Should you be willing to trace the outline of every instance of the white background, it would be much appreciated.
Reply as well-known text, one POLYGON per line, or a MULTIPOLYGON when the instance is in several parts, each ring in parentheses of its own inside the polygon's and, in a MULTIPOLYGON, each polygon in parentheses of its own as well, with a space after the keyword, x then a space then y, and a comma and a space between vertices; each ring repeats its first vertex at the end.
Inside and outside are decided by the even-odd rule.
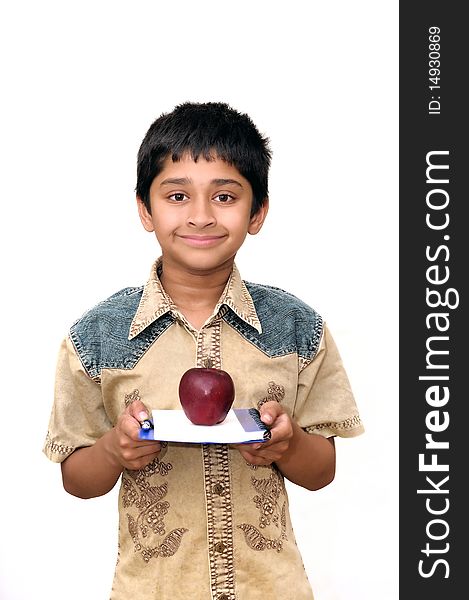
POLYGON ((19 1, 2 3, 0 11, 0 49, 2 58, 1 131, 2 399, 0 517, 0 599, 5 600, 101 600, 108 598, 116 558, 117 522, 116 489, 105 497, 86 501, 71 498, 62 490, 59 466, 49 462, 41 452, 52 402, 55 364, 59 344, 70 324, 85 310, 122 287, 144 283, 159 249, 153 236, 142 230, 134 202, 136 153, 150 122, 179 102, 221 100, 250 115, 261 131, 270 137, 274 154, 270 185, 271 208, 264 229, 241 249, 237 261, 244 279, 281 286, 302 298, 324 315, 339 346, 367 432, 362 437, 337 440, 337 475, 334 484, 314 493, 289 485, 291 510, 298 542, 317 600, 395 600, 398 596, 398 555, 397 236, 397 112, 397 2, 350 1, 190 1, 19 1))

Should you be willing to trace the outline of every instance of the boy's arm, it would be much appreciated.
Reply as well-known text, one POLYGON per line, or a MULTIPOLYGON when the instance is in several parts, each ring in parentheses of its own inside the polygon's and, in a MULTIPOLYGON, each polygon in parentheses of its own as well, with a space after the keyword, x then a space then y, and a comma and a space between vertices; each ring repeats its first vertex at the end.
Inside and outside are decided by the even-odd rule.
POLYGON ((326 486, 333 481, 335 474, 335 467, 336 461, 334 437, 326 438, 317 434, 308 434, 292 420, 293 434, 288 449, 280 459, 276 460, 276 464, 285 477, 294 483, 311 490, 316 490, 326 486))
POLYGON ((82 498, 89 498, 104 495, 113 488, 124 468, 132 470, 142 469, 158 455, 161 449, 160 442, 150 441, 143 441, 139 439, 140 422, 148 417, 148 412, 144 405, 141 401, 137 400, 130 404, 119 418, 117 424, 96 441, 94 445, 77 449, 61 463, 63 484, 66 491, 75 496, 82 498))
POLYGON ((269 442, 237 446, 246 461, 255 465, 267 465, 274 462, 285 477, 294 483, 310 490, 316 490, 326 486, 335 478, 335 452, 334 437, 328 438, 315 434, 308 434, 294 421, 290 417, 279 403, 272 401, 261 405, 260 412, 262 421, 271 427, 272 436, 269 442))

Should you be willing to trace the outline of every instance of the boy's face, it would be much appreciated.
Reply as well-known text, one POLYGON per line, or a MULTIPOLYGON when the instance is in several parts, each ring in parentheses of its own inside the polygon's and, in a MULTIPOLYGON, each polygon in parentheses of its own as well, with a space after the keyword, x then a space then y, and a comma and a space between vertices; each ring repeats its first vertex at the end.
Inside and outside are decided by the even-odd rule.
POLYGON ((197 162, 187 155, 176 163, 167 157, 162 170, 152 183, 150 190, 151 216, 141 201, 137 199, 141 221, 146 231, 154 231, 161 247, 165 263, 192 273, 210 272, 232 265, 236 254, 243 243, 247 233, 256 234, 261 228, 267 213, 268 202, 251 218, 252 199, 253 195, 251 185, 236 168, 219 159, 208 161, 200 157, 197 162))

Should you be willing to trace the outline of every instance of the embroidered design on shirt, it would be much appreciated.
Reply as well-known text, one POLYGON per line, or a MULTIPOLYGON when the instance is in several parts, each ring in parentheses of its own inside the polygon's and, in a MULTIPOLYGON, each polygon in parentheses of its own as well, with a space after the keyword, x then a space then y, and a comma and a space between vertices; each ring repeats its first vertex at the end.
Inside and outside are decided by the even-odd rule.
MULTIPOLYGON (((237 596, 235 588, 234 550, 233 535, 233 502, 231 488, 229 447, 225 444, 202 444, 202 453, 204 473, 207 526, 208 555, 211 593, 210 597, 215 599, 234 600, 237 596)), ((213 367, 222 369, 221 352, 221 335, 222 321, 211 321, 210 326, 204 327, 198 335, 197 354, 197 366, 204 366, 205 358, 210 357, 213 367)))
POLYGON ((132 393, 128 394, 125 394, 125 398, 124 401, 126 407, 127 407, 132 403, 137 400, 141 400, 138 389, 134 389, 132 393))
POLYGON ((341 422, 331 422, 323 423, 307 427, 304 429, 309 433, 313 433, 325 429, 339 430, 340 429, 347 430, 355 428, 361 424, 361 419, 359 415, 356 415, 341 422))
POLYGON ((48 431, 46 438, 45 448, 50 450, 53 453, 65 455, 65 454, 69 454, 75 449, 66 445, 53 442, 50 436, 50 434, 48 431))
POLYGON ((276 384, 273 380, 268 383, 267 395, 257 403, 257 407, 259 410, 261 406, 267 402, 272 401, 280 402, 284 399, 285 395, 285 390, 283 386, 276 384))
POLYGON ((300 373, 311 363, 313 359, 311 358, 307 358, 300 356, 298 358, 298 372, 300 373))
POLYGON ((203 444, 202 449, 203 454, 207 518, 207 526, 209 561, 211 588, 213 598, 218 598, 225 593, 229 600, 235 600, 233 524, 233 506, 231 488, 229 461, 229 452, 227 444, 203 444))
POLYGON ((287 540, 286 531, 286 492, 283 480, 275 467, 265 467, 269 468, 271 472, 269 478, 261 478, 251 477, 251 482, 257 493, 253 498, 253 501, 260 513, 258 527, 248 523, 243 523, 236 526, 243 531, 246 543, 253 550, 260 551, 274 549, 278 552, 282 552, 284 540, 287 540), (267 538, 260 530, 272 525, 279 530, 279 535, 275 538, 267 538))
POLYGON ((143 469, 138 471, 125 471, 126 475, 123 475, 123 489, 122 502, 124 508, 134 507, 139 511, 136 518, 127 512, 128 528, 134 544, 135 552, 139 552, 146 563, 152 558, 160 556, 165 557, 173 556, 179 549, 183 535, 189 530, 185 528, 176 528, 167 533, 164 519, 170 507, 170 503, 165 500, 168 488, 168 482, 155 486, 151 485, 147 478, 157 473, 164 477, 172 468, 171 463, 163 463, 157 457, 143 469), (162 542, 152 546, 148 544, 150 538, 155 536, 163 537, 162 542))

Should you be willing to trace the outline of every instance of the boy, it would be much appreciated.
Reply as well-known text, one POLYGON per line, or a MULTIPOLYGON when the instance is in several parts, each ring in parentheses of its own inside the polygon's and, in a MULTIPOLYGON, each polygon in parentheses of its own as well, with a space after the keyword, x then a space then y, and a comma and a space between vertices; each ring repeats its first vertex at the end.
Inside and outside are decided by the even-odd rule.
POLYGON ((363 431, 349 383, 330 333, 318 314, 294 296, 277 288, 243 282, 233 261, 247 234, 255 235, 260 231, 268 211, 268 176, 271 154, 268 143, 248 117, 223 103, 183 103, 153 122, 139 149, 136 192, 139 215, 145 230, 155 233, 162 251, 144 288, 125 288, 90 310, 72 326, 59 354, 55 399, 44 451, 51 460, 61 463, 64 489, 77 497, 88 498, 106 494, 121 477, 119 500, 119 552, 111 597, 115 600, 179 599, 252 600, 263 598, 305 600, 313 597, 291 527, 284 478, 313 491, 331 483, 335 469, 334 435, 355 436, 363 431), (259 407, 262 420, 272 428, 269 442, 234 446, 165 443, 139 440, 140 424, 153 408, 179 409, 178 384, 183 372, 194 366, 202 366, 209 356, 213 366, 230 372, 236 387, 235 407, 259 407))

